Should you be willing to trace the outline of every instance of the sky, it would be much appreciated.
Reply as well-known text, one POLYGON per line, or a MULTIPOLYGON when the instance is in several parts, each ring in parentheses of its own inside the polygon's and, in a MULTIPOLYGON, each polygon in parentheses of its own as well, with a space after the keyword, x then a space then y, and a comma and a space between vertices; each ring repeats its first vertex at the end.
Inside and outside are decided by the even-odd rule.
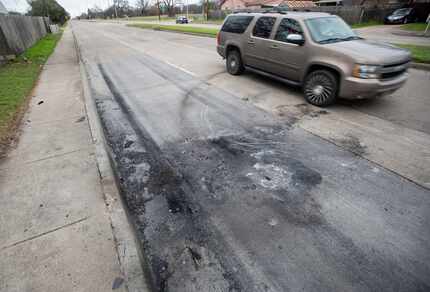
MULTIPOLYGON (((70 13, 72 17, 77 16, 84 12, 89 8, 91 8, 97 5, 102 8, 105 8, 112 4, 112 0, 56 0, 61 5, 70 13)), ((10 11, 26 12, 28 8, 27 0, 0 0, 6 7, 10 11)), ((129 0, 130 4, 134 4, 136 0, 129 0)))
MULTIPOLYGON (((57 0, 57 2, 65 8, 71 15, 73 17, 80 15, 82 12, 86 12, 88 8, 92 8, 95 5, 103 9, 113 4, 113 0, 57 0)), ((27 12, 28 8, 27 0, 0 0, 5 6, 9 11, 17 11, 23 13, 27 12)), ((130 5, 135 5, 136 0, 129 0, 130 5)), ((197 0, 189 0, 188 3, 193 3, 198 2, 197 0)), ((178 0, 177 0, 177 2, 183 2, 178 0)))

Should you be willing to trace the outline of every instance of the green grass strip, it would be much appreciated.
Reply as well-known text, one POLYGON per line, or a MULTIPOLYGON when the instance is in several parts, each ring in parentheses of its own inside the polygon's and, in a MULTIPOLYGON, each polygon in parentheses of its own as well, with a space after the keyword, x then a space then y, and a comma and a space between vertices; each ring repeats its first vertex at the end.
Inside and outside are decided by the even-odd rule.
POLYGON ((51 54, 60 38, 62 34, 50 34, 40 40, 33 46, 27 50, 20 56, 4 65, 0 66, 0 140, 6 135, 11 123, 14 119, 17 113, 34 86, 43 65, 51 54))
POLYGON ((190 34, 207 36, 212 37, 216 37, 216 35, 219 30, 220 29, 213 28, 209 28, 199 27, 184 25, 168 25, 156 24, 140 23, 137 23, 133 24, 129 24, 128 26, 141 28, 148 29, 177 32, 190 34))
POLYGON ((397 46, 408 49, 411 51, 413 61, 416 62, 421 63, 425 63, 430 64, 430 46, 411 45, 407 44, 394 44, 397 46))
POLYGON ((409 31, 421 32, 425 32, 424 31, 427 25, 426 23, 408 23, 410 24, 405 24, 400 27, 401 29, 409 31))
POLYGON ((381 25, 384 23, 377 21, 369 21, 367 22, 359 23, 351 25, 352 28, 354 29, 367 27, 372 26, 381 25))

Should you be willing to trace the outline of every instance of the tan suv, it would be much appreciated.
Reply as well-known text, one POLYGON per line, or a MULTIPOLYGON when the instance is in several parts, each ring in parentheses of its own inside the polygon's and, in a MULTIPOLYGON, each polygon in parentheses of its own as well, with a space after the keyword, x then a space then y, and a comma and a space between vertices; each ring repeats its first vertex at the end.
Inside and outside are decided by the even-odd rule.
POLYGON ((357 36, 347 24, 339 17, 325 13, 301 12, 288 12, 286 13, 241 13, 233 14, 227 17, 217 37, 217 51, 226 61, 227 70, 230 74, 239 75, 246 69, 268 76, 293 85, 302 86, 306 100, 310 103, 319 106, 325 106, 333 103, 338 96, 343 98, 356 99, 367 98, 392 93, 403 85, 409 76, 407 72, 410 61, 410 52, 388 44, 373 42, 357 36))

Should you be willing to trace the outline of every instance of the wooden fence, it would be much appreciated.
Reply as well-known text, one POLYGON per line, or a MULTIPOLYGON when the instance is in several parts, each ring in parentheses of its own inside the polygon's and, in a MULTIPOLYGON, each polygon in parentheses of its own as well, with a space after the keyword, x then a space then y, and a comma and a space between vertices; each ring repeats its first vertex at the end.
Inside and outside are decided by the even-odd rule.
POLYGON ((49 19, 41 17, 20 16, 10 15, 0 15, 0 56, 16 55, 21 53, 31 46, 37 41, 49 32, 49 19))

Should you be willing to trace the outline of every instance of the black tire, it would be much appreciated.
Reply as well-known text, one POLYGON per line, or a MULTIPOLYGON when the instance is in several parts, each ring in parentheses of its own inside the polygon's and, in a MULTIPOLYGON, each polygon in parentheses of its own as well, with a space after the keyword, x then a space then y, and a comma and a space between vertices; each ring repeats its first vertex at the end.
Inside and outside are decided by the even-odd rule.
POLYGON ((336 101, 338 89, 338 81, 335 75, 331 72, 327 70, 315 70, 310 73, 306 76, 303 88, 305 99, 311 104, 322 107, 327 106, 332 104, 336 101))
POLYGON ((243 73, 245 68, 244 67, 239 51, 235 50, 232 50, 228 52, 226 60, 226 65, 228 73, 232 74, 233 75, 239 75, 243 73))

